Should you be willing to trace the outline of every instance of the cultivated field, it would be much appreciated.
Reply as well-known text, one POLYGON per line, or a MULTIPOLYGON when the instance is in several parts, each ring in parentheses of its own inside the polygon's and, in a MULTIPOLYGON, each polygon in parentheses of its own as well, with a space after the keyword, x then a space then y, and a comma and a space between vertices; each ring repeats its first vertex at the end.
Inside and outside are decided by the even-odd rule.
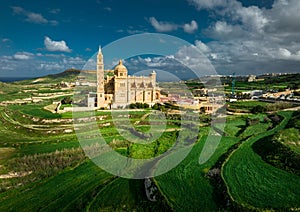
MULTIPOLYGON (((181 116, 172 109, 162 108, 166 122, 158 116, 150 121, 153 109, 137 109, 124 112, 120 111, 113 114, 106 110, 95 111, 96 130, 75 131, 71 112, 63 111, 64 107, 71 107, 70 102, 55 112, 57 102, 72 96, 73 87, 63 88, 59 86, 60 82, 76 80, 76 71, 59 75, 13 83, 1 83, 0 110, 0 211, 52 211, 56 210, 75 211, 240 211, 251 210, 255 211, 274 210, 284 211, 300 209, 300 137, 299 111, 284 111, 269 103, 253 101, 228 103, 229 108, 242 110, 246 112, 227 115, 225 128, 218 120, 212 127, 209 115, 188 111, 199 121, 193 121, 192 118, 182 121, 181 116), (85 154, 86 150, 92 151, 94 147, 82 147, 78 139, 82 136, 92 136, 95 132, 101 134, 107 144, 119 154, 130 158, 141 159, 157 157, 179 144, 177 140, 179 136, 183 147, 192 147, 191 151, 180 164, 165 174, 149 179, 125 179, 106 172, 93 163, 85 154), (211 158, 203 164, 199 164, 199 157, 210 131, 213 130, 212 139, 222 138, 211 158), (155 141, 150 142, 151 137, 150 130, 162 134, 155 141), (132 142, 130 133, 134 130, 135 139, 146 141, 144 144, 132 142), (258 105, 272 109, 262 112, 252 110, 258 105), (158 126, 165 122, 165 130, 159 127, 152 129, 151 122, 158 126), (125 119, 129 120, 129 125, 121 125, 125 119), (150 189, 144 186, 151 181, 150 189), (154 191, 149 196, 149 190, 154 191)), ((88 113, 78 112, 76 116, 88 130, 90 123, 86 122, 88 113)), ((155 163, 158 168, 167 161, 163 159, 155 163)), ((284 86, 280 81, 276 86, 284 86)), ((240 82, 239 87, 247 86, 240 82)), ((199 85, 192 83, 194 87, 199 85)))

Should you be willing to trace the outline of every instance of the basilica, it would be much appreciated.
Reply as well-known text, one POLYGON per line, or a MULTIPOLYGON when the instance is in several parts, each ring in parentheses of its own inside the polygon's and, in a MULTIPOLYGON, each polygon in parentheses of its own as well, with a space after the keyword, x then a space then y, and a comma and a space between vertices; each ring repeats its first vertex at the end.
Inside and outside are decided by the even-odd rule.
POLYGON ((160 91, 156 84, 156 72, 154 71, 148 76, 129 76, 127 68, 123 64, 121 59, 118 65, 112 70, 104 70, 104 63, 103 56, 101 48, 99 48, 97 59, 97 68, 96 72, 97 78, 97 90, 95 95, 89 94, 88 99, 88 106, 90 107, 111 109, 112 108, 124 108, 133 103, 146 103, 152 105, 159 101, 160 97, 160 91), (113 73, 109 74, 106 73, 113 73))

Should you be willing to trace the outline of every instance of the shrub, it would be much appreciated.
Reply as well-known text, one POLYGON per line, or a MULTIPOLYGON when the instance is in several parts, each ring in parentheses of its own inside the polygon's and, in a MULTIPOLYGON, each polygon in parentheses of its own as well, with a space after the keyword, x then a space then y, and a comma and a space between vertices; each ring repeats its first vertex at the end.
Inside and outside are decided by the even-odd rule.
POLYGON ((265 113, 267 110, 267 108, 261 105, 258 105, 254 106, 251 110, 252 113, 265 113))
POLYGON ((273 104, 271 104, 266 106, 267 111, 276 111, 281 110, 292 107, 292 104, 287 102, 277 102, 273 104))
POLYGON ((73 101, 71 97, 65 97, 61 100, 61 104, 72 104, 72 100, 73 101))
POLYGON ((260 122, 259 118, 252 119, 248 118, 247 121, 247 125, 249 126, 254 125, 260 123, 260 122))
POLYGON ((145 103, 141 103, 137 102, 138 103, 131 103, 129 106, 130 109, 142 109, 149 108, 149 104, 145 103))

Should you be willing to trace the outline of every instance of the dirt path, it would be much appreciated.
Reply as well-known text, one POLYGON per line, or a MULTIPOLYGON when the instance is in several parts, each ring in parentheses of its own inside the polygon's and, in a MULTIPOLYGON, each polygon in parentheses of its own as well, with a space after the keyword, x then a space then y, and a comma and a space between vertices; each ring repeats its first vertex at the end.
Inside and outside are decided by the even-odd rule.
POLYGON ((300 106, 297 107, 284 109, 284 111, 296 111, 300 110, 300 106))
POLYGON ((8 114, 3 111, 1 111, 2 118, 11 123, 15 125, 22 126, 22 127, 34 130, 64 130, 73 129, 73 125, 72 123, 68 124, 65 123, 58 126, 48 125, 52 123, 61 123, 54 121, 57 119, 52 120, 48 122, 49 124, 23 124, 19 122, 12 119, 8 114))
POLYGON ((0 175, 0 179, 7 179, 12 178, 23 177, 28 175, 32 173, 32 171, 28 171, 30 172, 23 172, 19 173, 15 172, 9 172, 8 174, 4 174, 0 175))
POLYGON ((144 119, 150 115, 149 113, 146 114, 144 114, 141 118, 141 119, 135 122, 134 125, 138 125, 141 121, 146 120, 144 119))

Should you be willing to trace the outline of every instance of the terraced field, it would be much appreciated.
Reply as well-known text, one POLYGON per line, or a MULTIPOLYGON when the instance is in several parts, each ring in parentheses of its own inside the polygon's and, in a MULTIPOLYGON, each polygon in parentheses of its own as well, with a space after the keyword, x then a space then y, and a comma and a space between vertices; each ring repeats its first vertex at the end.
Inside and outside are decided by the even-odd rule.
POLYGON ((114 179, 114 177, 101 170, 91 162, 87 162, 74 169, 69 169, 53 177, 13 190, 1 194, 0 197, 1 201, 0 208, 1 211, 8 211, 12 209, 17 210, 27 211, 44 210, 49 211, 66 209, 82 209, 82 205, 86 205, 90 201, 92 196, 88 196, 93 193, 97 193, 101 188, 101 187, 114 179))
POLYGON ((266 137, 272 135, 285 127, 291 117, 290 111, 285 113, 279 113, 285 118, 282 122, 272 130, 265 132, 259 134, 251 137, 245 141, 241 145, 236 151, 232 153, 223 166, 222 173, 223 178, 227 186, 229 194, 235 202, 249 209, 261 208, 270 209, 299 208, 300 202, 300 177, 282 170, 276 168, 266 163, 253 151, 252 146, 257 141, 262 140, 266 137))
POLYGON ((216 211, 220 207, 219 203, 216 199, 216 189, 210 182, 210 180, 207 176, 208 171, 211 169, 221 155, 225 153, 228 149, 239 140, 235 138, 223 138, 217 150, 207 163, 200 165, 198 164, 199 157, 199 153, 202 149, 206 138, 205 135, 196 145, 188 156, 179 166, 167 173, 156 178, 157 184, 170 205, 176 211, 216 211))
MULTIPOLYGON (((291 165, 281 168, 282 161, 278 159, 279 165, 263 157, 262 152, 269 150, 262 144, 268 138, 272 149, 272 139, 280 142, 298 157, 299 151, 297 144, 299 125, 298 120, 299 114, 288 111, 278 113, 279 118, 273 120, 274 114, 249 114, 241 116, 232 115, 227 117, 227 121, 224 130, 219 122, 214 125, 214 136, 218 139, 223 130, 223 136, 215 152, 207 162, 199 165, 199 156, 204 147, 210 129, 209 122, 199 123, 200 131, 190 135, 192 131, 182 131, 181 127, 190 123, 181 121, 176 115, 168 115, 166 129, 156 141, 146 145, 129 143, 115 126, 125 116, 122 112, 113 119, 110 111, 95 111, 97 130, 104 138, 108 144, 123 156, 134 158, 151 158, 162 154, 176 143, 176 139, 180 133, 185 140, 184 144, 189 146, 189 139, 194 136, 196 142, 188 156, 177 166, 168 172, 155 178, 138 180, 126 179, 114 176, 97 167, 90 159, 86 157, 75 133, 71 112, 61 114, 53 113, 43 108, 58 99, 52 98, 35 103, 17 104, 13 102, 8 102, 6 106, 0 106, 0 211, 52 211, 56 210, 75 211, 209 211, 256 210, 300 210, 300 176, 296 175, 297 167, 291 165), (152 182, 151 189, 155 191, 154 196, 149 195, 149 188, 145 188, 148 179, 152 182), (257 148, 265 148, 259 152, 257 148)), ((130 110, 129 115, 130 123, 142 138, 146 135, 150 128, 149 120, 150 108, 141 110, 130 110)), ((22 84, 4 88, 14 97, 2 97, 1 101, 12 101, 16 98, 27 98, 28 94, 19 89, 22 84)), ((32 85, 31 90, 43 90, 43 94, 58 91, 41 82, 32 85)), ((78 117, 84 119, 87 114, 81 113, 78 117)), ((163 120, 158 119, 154 121, 158 126, 163 120)), ((90 135, 91 131, 81 132, 84 135, 90 135)), ((248 107, 251 103, 238 105, 248 107)), ((163 159, 156 164, 164 163, 163 159)), ((206 120, 206 116, 199 119, 206 120)))

